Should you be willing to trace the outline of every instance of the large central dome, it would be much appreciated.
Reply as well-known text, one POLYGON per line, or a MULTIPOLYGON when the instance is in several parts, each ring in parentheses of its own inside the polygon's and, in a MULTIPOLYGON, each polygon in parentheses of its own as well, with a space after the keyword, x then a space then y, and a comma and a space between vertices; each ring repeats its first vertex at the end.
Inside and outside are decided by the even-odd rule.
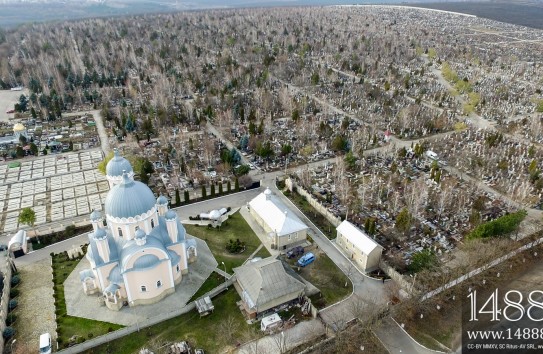
POLYGON ((105 213, 110 216, 120 218, 126 218, 133 217, 149 212, 155 205, 155 198, 149 187, 138 181, 131 180, 125 171, 123 175, 123 181, 111 189, 108 194, 105 201, 105 213))

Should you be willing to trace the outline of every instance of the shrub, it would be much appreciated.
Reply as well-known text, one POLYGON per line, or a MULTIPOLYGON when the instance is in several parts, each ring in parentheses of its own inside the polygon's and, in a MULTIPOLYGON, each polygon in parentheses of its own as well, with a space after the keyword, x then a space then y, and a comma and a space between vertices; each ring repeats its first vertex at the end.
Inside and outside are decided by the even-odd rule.
POLYGON ((13 299, 9 301, 9 305, 8 306, 9 310, 12 310, 16 308, 18 304, 18 301, 14 299, 13 299))
POLYGON ((114 331, 112 327, 108 327, 108 333, 109 333, 114 331))
POLYGON ((7 326, 11 326, 17 319, 17 315, 10 313, 6 318, 6 324, 7 326))
POLYGON ((20 277, 17 275, 16 275, 12 277, 11 282, 11 286, 15 286, 19 284, 20 282, 20 277))
POLYGON ((93 336, 93 333, 88 333, 88 337, 89 339, 93 338, 94 334, 93 336))
POLYGON ((227 245, 226 246, 227 251, 228 251, 231 253, 237 253, 241 252, 245 248, 245 244, 238 239, 234 240, 230 239, 227 245))
POLYGON ((14 336, 16 332, 14 328, 8 326, 8 327, 5 328, 3 332, 3 336, 5 339, 9 339, 14 336))
POLYGON ((19 290, 17 289, 11 289, 10 292, 10 298, 14 298, 18 296, 19 294, 19 290))

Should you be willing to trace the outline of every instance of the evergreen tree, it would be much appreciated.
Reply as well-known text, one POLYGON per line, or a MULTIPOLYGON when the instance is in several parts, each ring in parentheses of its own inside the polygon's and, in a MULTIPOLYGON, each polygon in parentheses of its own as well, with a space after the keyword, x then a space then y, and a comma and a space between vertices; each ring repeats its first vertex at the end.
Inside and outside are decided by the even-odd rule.
POLYGON ((206 199, 207 197, 207 193, 205 185, 202 185, 201 189, 202 199, 206 199))

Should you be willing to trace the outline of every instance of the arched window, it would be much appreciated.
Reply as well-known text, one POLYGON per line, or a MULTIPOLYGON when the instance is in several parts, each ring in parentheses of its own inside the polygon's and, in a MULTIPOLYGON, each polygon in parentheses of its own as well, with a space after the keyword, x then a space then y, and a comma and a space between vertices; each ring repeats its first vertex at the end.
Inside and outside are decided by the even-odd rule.
POLYGON ((141 292, 146 292, 147 291, 146 286, 141 286, 141 292))
POLYGON ((119 237, 123 237, 122 229, 119 227, 118 229, 118 233, 119 237))
POLYGON ((180 269, 179 265, 177 265, 176 268, 177 273, 179 273, 180 269))
POLYGON ((135 226, 135 231, 138 231, 139 230, 139 226, 135 226))
POLYGON ((156 283, 156 287, 159 288, 163 285, 162 284, 161 280, 158 280, 156 283))
POLYGON ((154 228, 155 224, 154 226, 154 219, 151 219, 151 228, 154 228))

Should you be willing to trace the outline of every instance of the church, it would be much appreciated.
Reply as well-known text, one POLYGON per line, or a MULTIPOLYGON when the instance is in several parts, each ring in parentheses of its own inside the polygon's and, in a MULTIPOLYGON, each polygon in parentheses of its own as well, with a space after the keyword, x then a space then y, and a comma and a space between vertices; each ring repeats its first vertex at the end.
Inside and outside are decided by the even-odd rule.
POLYGON ((106 174, 111 187, 105 201, 104 214, 95 210, 89 215, 94 230, 88 235, 89 241, 86 257, 90 263, 90 268, 79 272, 84 292, 88 295, 101 293, 107 307, 112 310, 119 310, 126 304, 133 306, 154 303, 175 292, 175 286, 180 283, 183 275, 188 273, 188 266, 197 259, 196 240, 187 237, 186 232, 176 213, 168 208, 168 201, 163 195, 156 198, 148 186, 134 179, 134 174, 131 164, 115 150, 114 156, 106 165, 106 174))

